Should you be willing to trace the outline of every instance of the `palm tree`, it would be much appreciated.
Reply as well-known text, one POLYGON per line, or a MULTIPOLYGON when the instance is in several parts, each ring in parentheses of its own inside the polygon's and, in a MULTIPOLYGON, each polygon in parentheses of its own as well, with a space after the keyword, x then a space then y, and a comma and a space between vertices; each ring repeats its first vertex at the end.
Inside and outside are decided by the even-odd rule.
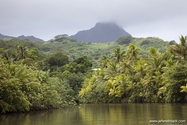
POLYGON ((156 50, 153 46, 152 48, 151 46, 150 51, 151 52, 147 53, 147 57, 148 65, 146 69, 148 69, 146 70, 152 74, 156 71, 157 73, 157 71, 161 71, 161 69, 164 65, 164 54, 160 53, 157 51, 156 50))
POLYGON ((139 56, 143 54, 141 53, 140 52, 140 48, 136 48, 136 46, 132 44, 130 44, 127 49, 127 54, 126 52, 127 58, 127 59, 132 60, 134 60, 135 64, 140 57, 139 56))
POLYGON ((28 54, 28 50, 27 47, 26 47, 22 45, 18 46, 16 44, 16 50, 17 58, 18 60, 23 59, 25 59, 26 58, 28 54))
POLYGON ((133 68, 133 67, 129 61, 124 59, 120 62, 119 69, 120 67, 120 73, 125 73, 132 74, 134 69, 133 68))
POLYGON ((115 77, 110 79, 110 81, 109 79, 105 88, 105 91, 109 91, 109 95, 115 95, 115 97, 122 97, 125 93, 126 89, 128 82, 127 84, 127 79, 125 75, 124 74, 120 74, 122 75, 116 76, 115 77))
POLYGON ((110 61, 108 57, 109 56, 103 55, 100 60, 101 62, 100 63, 101 69, 106 68, 107 68, 107 63, 110 61))
POLYGON ((113 62, 109 62, 106 69, 104 69, 105 74, 104 79, 108 80, 109 79, 112 77, 114 77, 120 74, 120 70, 119 65, 115 65, 115 63, 113 62))
POLYGON ((179 88, 183 89, 179 92, 187 92, 187 83, 186 86, 182 86, 179 88))
POLYGON ((116 47, 118 48, 113 49, 113 52, 111 57, 112 57, 115 62, 115 65, 121 61, 125 56, 126 51, 123 51, 121 54, 121 50, 120 47, 116 47))
POLYGON ((134 71, 137 73, 135 74, 141 77, 139 78, 143 78, 145 74, 145 71, 147 64, 145 59, 141 59, 137 61, 137 65, 134 65, 134 71))
POLYGON ((187 39, 187 36, 185 36, 185 37, 181 35, 180 40, 180 44, 176 44, 171 47, 170 49, 173 53, 174 52, 179 55, 183 57, 186 62, 187 50, 187 41, 186 43, 187 39))
POLYGON ((7 49, 4 53, 3 51, 2 57, 9 61, 10 61, 10 60, 12 57, 12 51, 9 49, 7 49))

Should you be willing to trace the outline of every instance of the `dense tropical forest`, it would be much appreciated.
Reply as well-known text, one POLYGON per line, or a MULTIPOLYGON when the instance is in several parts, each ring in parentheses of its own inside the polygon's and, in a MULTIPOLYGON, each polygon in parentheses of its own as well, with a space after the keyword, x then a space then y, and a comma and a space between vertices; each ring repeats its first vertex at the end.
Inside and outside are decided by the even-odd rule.
POLYGON ((136 46, 141 48, 141 52, 145 53, 150 49, 148 48, 152 46, 158 49, 158 47, 160 52, 165 52, 168 47, 172 44, 174 44, 174 42, 172 41, 168 42, 164 42, 164 41, 160 39, 155 37, 141 38, 135 38, 129 35, 130 36, 124 36, 120 37, 115 41, 107 43, 97 43, 87 42, 87 43, 80 41, 78 42, 77 40, 70 38, 65 34, 63 35, 61 35, 55 36, 55 39, 48 42, 46 42, 41 46, 40 50, 47 54, 49 54, 60 51, 64 51, 64 53, 68 56, 70 60, 72 60, 81 56, 82 56, 86 55, 91 62, 93 63, 93 67, 96 67, 100 65, 100 57, 104 55, 111 55, 112 52, 114 48, 119 47, 123 50, 125 50, 130 43, 134 44, 136 46))
POLYGON ((110 102, 187 102, 187 78, 187 58, 187 37, 180 36, 180 44, 178 44, 174 41, 166 42, 158 38, 151 37, 145 38, 135 38, 131 36, 123 36, 113 42, 107 43, 86 43, 70 38, 65 34, 56 36, 55 35, 54 39, 47 42, 32 41, 27 39, 25 40, 15 39, 0 39, 0 66, 0 113, 38 110, 51 108, 55 108, 71 106, 75 106, 79 102, 83 103, 110 102), (95 71, 92 69, 97 67, 97 68, 101 68, 95 71))

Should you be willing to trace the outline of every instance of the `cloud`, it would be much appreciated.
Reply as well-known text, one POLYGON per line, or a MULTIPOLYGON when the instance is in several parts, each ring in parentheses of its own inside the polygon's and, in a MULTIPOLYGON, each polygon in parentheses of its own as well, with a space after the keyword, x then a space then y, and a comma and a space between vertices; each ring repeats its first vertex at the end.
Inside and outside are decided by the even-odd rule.
POLYGON ((41 38, 47 40, 52 38, 56 35, 65 33, 71 35, 76 33, 77 31, 92 28, 97 22, 106 21, 112 21, 117 23, 123 27, 126 31, 135 36, 141 37, 141 35, 145 36, 156 36, 166 40, 178 39, 179 34, 185 35, 187 27, 186 28, 185 24, 187 20, 186 14, 187 15, 187 0, 101 0, 37 0, 0 0, 0 14, 1 18, 0 23, 0 33, 8 35, 34 35, 41 38))

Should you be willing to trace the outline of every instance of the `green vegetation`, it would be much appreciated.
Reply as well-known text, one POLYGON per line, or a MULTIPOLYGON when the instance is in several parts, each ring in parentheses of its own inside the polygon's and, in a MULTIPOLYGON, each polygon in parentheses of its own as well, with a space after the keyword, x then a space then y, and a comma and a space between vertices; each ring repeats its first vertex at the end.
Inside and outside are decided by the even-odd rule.
POLYGON ((169 42, 165 42, 162 40, 158 38, 153 37, 143 38, 135 38, 129 35, 130 36, 123 36, 117 39, 116 41, 108 43, 95 43, 89 42, 87 43, 79 41, 79 43, 77 40, 70 38, 65 34, 63 35, 58 35, 53 38, 55 39, 50 41, 39 45, 38 49, 48 55, 49 55, 56 52, 62 51, 68 56, 70 61, 81 56, 87 56, 89 60, 93 63, 93 67, 96 67, 100 65, 100 57, 102 57, 104 55, 111 55, 114 48, 119 47, 123 50, 127 49, 127 48, 129 45, 131 43, 140 48, 142 53, 145 53, 150 50, 148 49, 153 46, 161 52, 165 52, 168 47, 169 49, 169 42))
POLYGON ((104 55, 101 62, 101 70, 89 74, 84 81, 82 88, 79 94, 81 102, 128 102, 187 102, 187 79, 187 65, 186 61, 187 47, 187 37, 181 36, 180 40, 181 44, 176 44, 170 47, 166 52, 162 53, 158 51, 153 47, 150 48, 149 52, 143 55, 139 47, 138 49, 135 45, 131 44, 128 46, 126 51, 121 51, 119 47, 113 50, 111 58, 108 58, 104 55))
MULTIPOLYGON (((27 40, 20 40, 15 38, 13 39, 6 39, 4 40, 0 39, 0 44, 2 49, 3 47, 5 50, 14 48, 17 45, 21 45, 27 47, 28 50, 30 54, 34 54, 38 56, 38 60, 43 60, 48 55, 50 55, 57 52, 61 51, 65 52, 63 53, 68 56, 70 62, 74 60, 76 58, 83 56, 87 56, 90 61, 92 62, 93 66, 94 67, 98 67, 100 64, 100 58, 104 55, 111 55, 114 48, 119 47, 122 49, 120 50, 126 50, 128 46, 132 43, 133 44, 141 49, 141 52, 145 54, 149 49, 151 47, 155 47, 153 48, 159 49, 160 52, 165 52, 167 48, 171 45, 176 44, 174 41, 166 42, 158 38, 153 37, 143 38, 135 38, 129 35, 130 36, 123 36, 119 38, 115 41, 108 43, 95 43, 89 42, 87 43, 80 41, 79 42, 75 39, 69 38, 67 34, 62 34, 64 35, 58 35, 54 37, 54 39, 47 42, 32 41, 25 39, 27 40)), ((29 56, 33 58, 32 59, 36 58, 34 55, 29 56)))
MULTIPOLYGON (((61 107, 74 106, 77 104, 78 98, 78 94, 81 88, 81 85, 86 75, 85 74, 91 70, 92 64, 86 56, 75 58, 70 64, 68 56, 61 51, 54 53, 49 56, 47 56, 42 52, 38 50, 35 43, 31 44, 34 46, 24 46, 33 42, 30 40, 27 44, 27 40, 20 45, 15 44, 15 46, 9 46, 9 42, 2 40, 2 42, 5 42, 4 46, 6 49, 1 48, 0 50, 1 54, 0 59, 0 111, 1 113, 22 111, 37 110, 52 108, 57 108, 61 107), (6 48, 7 45, 11 48, 6 48)), ((25 40, 18 40, 18 44, 19 42, 25 40)))
POLYGON ((58 78, 49 77, 49 72, 46 72, 36 69, 36 67, 23 65, 22 63, 20 64, 14 64, 11 59, 7 64, 2 58, 0 61, 0 109, 1 113, 19 111, 26 111, 34 109, 50 108, 51 107, 55 108, 61 106, 75 105, 74 98, 72 95, 72 91, 73 91, 67 83, 58 78))
POLYGON ((70 38, 66 34, 55 36, 55 39, 48 42, 43 42, 26 40, 12 39, 0 39, 0 43, 1 47, 0 52, 0 113, 35 110, 73 106, 77 104, 76 102, 81 102, 85 103, 90 102, 187 102, 187 66, 186 62, 187 48, 186 37, 181 36, 179 45, 175 41, 165 42, 160 39, 151 37, 147 38, 134 38, 130 36, 121 37, 116 41, 109 43, 86 43, 70 38), (96 71, 90 70, 97 67, 102 69, 96 71))

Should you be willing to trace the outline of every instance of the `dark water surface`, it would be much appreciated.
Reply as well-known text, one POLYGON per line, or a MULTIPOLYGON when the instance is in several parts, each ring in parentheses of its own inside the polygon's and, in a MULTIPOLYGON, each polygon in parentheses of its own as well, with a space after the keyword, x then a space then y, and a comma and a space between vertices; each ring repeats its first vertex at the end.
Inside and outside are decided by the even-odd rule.
POLYGON ((187 104, 172 104, 150 103, 146 103, 142 104, 138 103, 128 103, 124 104, 83 104, 78 107, 74 108, 62 109, 57 109, 45 111, 32 112, 28 113, 13 113, 4 115, 0 115, 0 125, 151 125, 164 124, 168 125, 172 124, 173 125, 186 125, 187 123, 187 104), (149 120, 155 120, 154 122, 149 120))

